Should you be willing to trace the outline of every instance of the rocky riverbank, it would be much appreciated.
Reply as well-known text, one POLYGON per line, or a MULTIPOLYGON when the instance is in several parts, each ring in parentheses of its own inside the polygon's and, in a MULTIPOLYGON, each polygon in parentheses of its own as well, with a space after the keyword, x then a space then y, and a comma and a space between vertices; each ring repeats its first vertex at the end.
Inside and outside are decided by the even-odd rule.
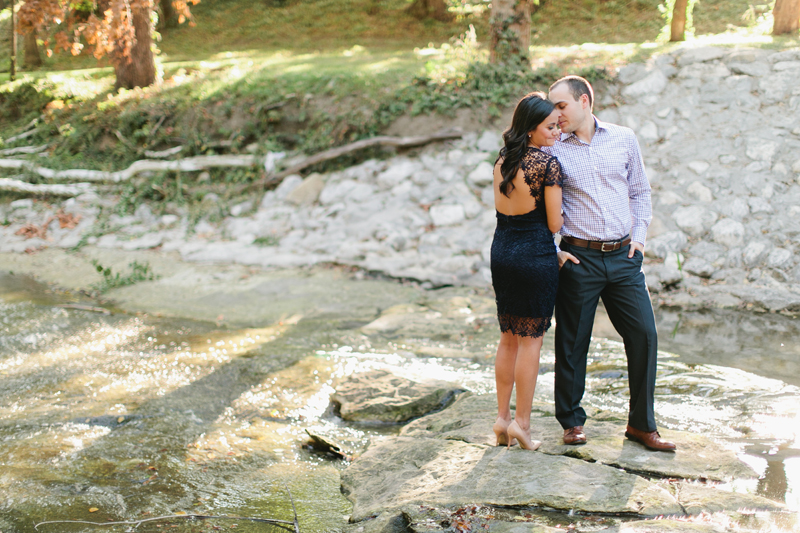
MULTIPOLYGON (((686 48, 623 68, 605 94, 598 94, 598 117, 634 128, 639 137, 653 190, 654 218, 649 230, 645 269, 654 298, 661 303, 688 308, 749 308, 792 313, 800 311, 800 263, 795 249, 800 226, 800 94, 796 81, 800 70, 800 50, 774 51, 715 48, 686 48)), ((284 268, 334 262, 422 283, 427 287, 450 285, 490 286, 489 251, 495 223, 491 187, 491 168, 501 142, 499 130, 466 134, 462 139, 383 160, 371 160, 336 173, 288 176, 275 191, 231 207, 220 223, 207 218, 191 225, 186 211, 174 206, 158 217, 143 203, 130 217, 111 214, 117 200, 87 193, 57 205, 22 198, 0 208, 0 252, 34 252, 50 246, 72 248, 88 243, 102 249, 177 251, 183 260, 284 268)), ((203 201, 212 208, 220 199, 211 193, 203 201)))

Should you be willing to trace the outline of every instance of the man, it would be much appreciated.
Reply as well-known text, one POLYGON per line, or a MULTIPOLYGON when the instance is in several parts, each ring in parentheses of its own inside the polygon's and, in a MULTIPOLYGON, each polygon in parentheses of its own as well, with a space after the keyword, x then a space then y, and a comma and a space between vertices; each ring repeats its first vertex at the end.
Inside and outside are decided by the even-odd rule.
POLYGON ((647 229, 651 219, 650 189, 635 133, 628 128, 602 122, 593 115, 593 90, 586 80, 577 76, 568 76, 551 85, 549 97, 560 111, 561 139, 548 151, 558 158, 564 171, 563 202, 564 221, 558 255, 560 268, 555 312, 556 328, 555 400, 556 416, 564 429, 564 444, 576 445, 587 443, 583 429, 587 415, 580 404, 585 388, 587 357, 597 305, 600 297, 615 328, 623 338, 628 362, 630 409, 626 437, 654 450, 674 451, 675 445, 660 438, 654 418, 654 393, 656 373, 657 335, 653 311, 641 266, 647 229))

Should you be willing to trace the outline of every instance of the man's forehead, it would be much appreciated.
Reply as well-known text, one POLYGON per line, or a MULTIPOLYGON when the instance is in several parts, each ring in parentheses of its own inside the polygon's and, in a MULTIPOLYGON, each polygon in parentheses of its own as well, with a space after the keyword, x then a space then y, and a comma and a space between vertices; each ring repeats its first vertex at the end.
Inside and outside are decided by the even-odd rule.
POLYGON ((575 101, 575 99, 569 90, 567 84, 563 83, 557 85, 550 90, 549 95, 554 104, 557 104, 564 101, 575 101))

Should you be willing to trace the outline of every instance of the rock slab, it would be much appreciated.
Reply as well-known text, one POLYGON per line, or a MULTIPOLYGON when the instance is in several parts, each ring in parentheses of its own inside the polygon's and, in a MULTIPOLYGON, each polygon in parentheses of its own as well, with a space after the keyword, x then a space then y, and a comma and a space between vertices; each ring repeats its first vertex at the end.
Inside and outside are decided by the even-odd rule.
POLYGON ((517 448, 489 447, 456 441, 405 437, 387 439, 373 446, 342 473, 342 489, 354 505, 351 521, 361 521, 389 509, 418 504, 441 506, 457 505, 467 502, 498 506, 541 506, 555 509, 587 512, 622 513, 643 516, 683 514, 683 509, 674 497, 665 489, 642 478, 616 469, 571 458, 526 451, 517 448))
POLYGON ((330 398, 343 420, 364 423, 401 423, 443 408, 462 390, 457 384, 436 380, 417 382, 381 370, 353 375, 336 387, 336 391, 330 398))

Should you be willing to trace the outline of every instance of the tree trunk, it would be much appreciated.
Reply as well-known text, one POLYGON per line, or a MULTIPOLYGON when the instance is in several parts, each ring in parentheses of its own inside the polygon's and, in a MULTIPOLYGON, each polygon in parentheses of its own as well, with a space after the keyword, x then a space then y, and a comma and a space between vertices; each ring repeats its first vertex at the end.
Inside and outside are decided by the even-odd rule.
POLYGON ((10 61, 9 78, 12 82, 15 80, 17 65, 16 53, 17 51, 16 32, 15 9, 15 2, 12 0, 10 18, 10 61))
POLYGON ((503 63, 519 61, 529 62, 529 55, 531 24, 530 0, 492 0, 490 59, 491 63, 503 63))
POLYGON ((37 41, 36 31, 34 30, 24 35, 24 64, 26 68, 30 69, 42 66, 42 60, 37 41))
POLYGON ((140 7, 132 9, 132 21, 135 32, 135 42, 132 47, 129 58, 121 57, 115 69, 116 77, 115 89, 123 88, 130 89, 137 87, 145 87, 154 83, 156 75, 154 57, 152 47, 152 37, 150 15, 150 10, 144 2, 140 7))
POLYGON ((670 42, 685 41, 685 30, 687 19, 688 0, 675 0, 672 16, 670 38, 670 42))
POLYGON ((159 15, 159 28, 163 29, 166 28, 176 28, 179 24, 178 16, 173 5, 172 0, 160 0, 159 3, 160 10, 159 15))
POLYGON ((774 25, 773 26, 773 35, 789 34, 797 32, 800 27, 800 0, 777 0, 774 7, 773 12, 774 25))
POLYGON ((452 20, 452 15, 448 12, 445 0, 415 0, 413 4, 408 9, 409 13, 416 18, 421 19, 432 18, 441 21, 447 21, 452 20))

